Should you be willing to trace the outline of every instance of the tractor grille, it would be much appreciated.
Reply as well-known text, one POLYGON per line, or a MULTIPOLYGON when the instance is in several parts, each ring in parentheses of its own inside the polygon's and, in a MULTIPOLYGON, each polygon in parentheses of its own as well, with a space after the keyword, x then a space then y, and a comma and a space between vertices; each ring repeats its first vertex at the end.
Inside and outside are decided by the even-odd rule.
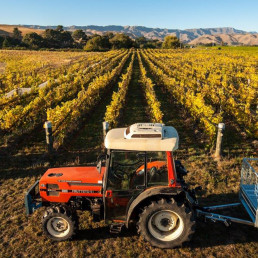
POLYGON ((59 185, 57 184, 47 184, 47 189, 59 189, 59 185))
POLYGON ((49 196, 59 196, 59 193, 61 192, 57 191, 48 191, 47 194, 49 196))

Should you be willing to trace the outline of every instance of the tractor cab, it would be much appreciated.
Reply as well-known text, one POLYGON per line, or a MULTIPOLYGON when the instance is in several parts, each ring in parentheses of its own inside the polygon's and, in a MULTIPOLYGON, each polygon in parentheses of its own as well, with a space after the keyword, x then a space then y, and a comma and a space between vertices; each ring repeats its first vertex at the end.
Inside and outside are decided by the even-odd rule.
POLYGON ((182 187, 178 182, 172 152, 178 148, 178 143, 179 139, 178 134, 175 128, 156 123, 143 123, 132 125, 126 128, 119 128, 110 130, 105 139, 105 146, 107 149, 106 172, 104 178, 104 201, 106 209, 105 219, 115 221, 126 222, 128 218, 127 212, 131 204, 139 195, 147 190, 155 189, 162 191, 182 187))

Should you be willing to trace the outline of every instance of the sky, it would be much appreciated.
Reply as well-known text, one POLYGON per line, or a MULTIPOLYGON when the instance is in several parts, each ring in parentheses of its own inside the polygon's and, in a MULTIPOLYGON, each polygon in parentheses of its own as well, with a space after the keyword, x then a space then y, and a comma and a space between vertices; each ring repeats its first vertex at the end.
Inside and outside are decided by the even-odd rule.
POLYGON ((83 26, 88 25, 120 25, 143 26, 155 28, 181 29, 200 28, 231 27, 242 30, 249 31, 258 31, 258 0, 159 0, 82 0, 0 0, 0 24, 11 24, 56 25, 62 25, 66 26, 75 25, 83 26))

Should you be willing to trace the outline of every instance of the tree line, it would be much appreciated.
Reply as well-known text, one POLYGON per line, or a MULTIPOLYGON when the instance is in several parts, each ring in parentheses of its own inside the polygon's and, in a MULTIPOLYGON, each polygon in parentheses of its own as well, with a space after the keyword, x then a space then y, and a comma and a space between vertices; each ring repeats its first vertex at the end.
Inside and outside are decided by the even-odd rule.
POLYGON ((173 36, 167 36, 163 41, 148 39, 142 36, 135 39, 133 39, 129 36, 123 33, 119 33, 115 34, 111 32, 108 32, 102 35, 95 34, 88 36, 83 30, 79 29, 73 32, 65 31, 61 24, 54 29, 46 29, 41 35, 35 32, 29 33, 22 37, 22 32, 17 28, 13 28, 13 33, 9 36, 0 36, 0 48, 7 49, 31 49, 35 50, 44 49, 80 49, 86 51, 107 51, 111 49, 132 48, 130 47, 141 48, 177 48, 182 47, 182 45, 177 37, 173 36))

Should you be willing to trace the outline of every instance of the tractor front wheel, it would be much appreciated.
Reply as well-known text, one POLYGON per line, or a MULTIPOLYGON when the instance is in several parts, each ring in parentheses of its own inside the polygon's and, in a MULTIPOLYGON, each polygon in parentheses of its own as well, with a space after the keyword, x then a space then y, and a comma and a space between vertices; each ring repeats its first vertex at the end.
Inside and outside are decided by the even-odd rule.
POLYGON ((62 241, 67 240, 72 238, 76 231, 77 227, 77 217, 74 212, 73 214, 72 212, 61 207, 52 207, 54 208, 49 208, 45 213, 43 217, 43 223, 42 221, 44 233, 51 239, 55 241, 62 241))
POLYGON ((138 231, 144 238, 147 241, 153 246, 161 248, 173 248, 182 245, 184 242, 189 241, 194 232, 195 228, 195 223, 194 216, 191 210, 183 204, 179 204, 173 198, 168 200, 166 199, 162 199, 158 201, 152 201, 150 205, 146 207, 140 215, 140 218, 138 222, 138 231))

